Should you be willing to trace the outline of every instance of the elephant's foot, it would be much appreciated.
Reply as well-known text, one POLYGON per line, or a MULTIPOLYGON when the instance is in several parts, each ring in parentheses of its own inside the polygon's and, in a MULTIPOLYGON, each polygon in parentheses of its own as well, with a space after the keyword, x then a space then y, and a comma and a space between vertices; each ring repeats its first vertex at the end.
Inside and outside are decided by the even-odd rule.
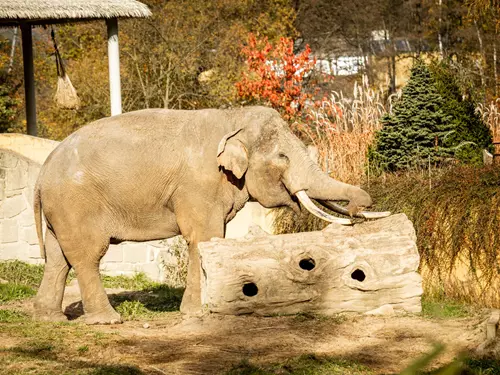
POLYGON ((203 313, 201 303, 201 299, 199 298, 194 298, 190 295, 185 294, 183 297, 180 307, 180 312, 183 314, 190 316, 199 316, 203 315, 203 313))
POLYGON ((118 324, 122 323, 120 314, 113 310, 93 313, 86 313, 82 318, 83 322, 88 325, 103 324, 118 324))
POLYGON ((45 310, 44 310, 36 309, 33 315, 34 320, 50 322, 64 322, 68 321, 68 319, 66 315, 64 315, 61 311, 45 310))
POLYGON ((58 303, 54 303, 52 300, 48 300, 37 295, 33 303, 33 307, 34 311, 33 314, 33 319, 35 320, 53 322, 63 322, 68 320, 67 316, 63 314, 58 303))

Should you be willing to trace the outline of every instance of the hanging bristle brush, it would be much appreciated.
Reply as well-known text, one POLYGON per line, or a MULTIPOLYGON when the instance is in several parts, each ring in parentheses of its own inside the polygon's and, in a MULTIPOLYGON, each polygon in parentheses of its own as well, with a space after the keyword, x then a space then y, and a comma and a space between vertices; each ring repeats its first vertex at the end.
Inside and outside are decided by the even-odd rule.
POLYGON ((76 90, 72 84, 70 79, 66 72, 64 67, 62 58, 59 51, 56 43, 54 30, 52 28, 51 35, 54 46, 56 63, 58 79, 56 93, 54 99, 57 105, 62 108, 69 109, 79 109, 80 105, 80 99, 77 94, 76 90))

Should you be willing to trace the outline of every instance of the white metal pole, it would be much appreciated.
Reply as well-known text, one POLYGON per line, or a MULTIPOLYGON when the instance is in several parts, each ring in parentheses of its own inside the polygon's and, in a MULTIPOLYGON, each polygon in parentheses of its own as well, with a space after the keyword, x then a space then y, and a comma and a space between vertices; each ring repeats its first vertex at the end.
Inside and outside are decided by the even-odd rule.
POLYGON ((110 90, 111 112, 111 116, 117 115, 122 113, 121 93, 120 72, 119 52, 118 31, 118 20, 115 18, 106 20, 108 37, 108 53, 109 75, 110 90))

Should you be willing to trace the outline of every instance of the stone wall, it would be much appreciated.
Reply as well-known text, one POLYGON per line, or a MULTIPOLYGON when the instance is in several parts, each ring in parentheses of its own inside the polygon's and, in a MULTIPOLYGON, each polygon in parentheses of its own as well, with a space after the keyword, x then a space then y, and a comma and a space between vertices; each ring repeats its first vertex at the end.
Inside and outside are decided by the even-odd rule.
POLYGON ((33 189, 40 168, 39 164, 12 151, 0 150, 0 260, 21 259, 30 263, 37 263, 41 261, 32 208, 33 194, 33 189))
POLYGON ((27 135, 14 133, 12 134, 0 134, 0 149, 15 151, 16 153, 20 154, 29 159, 36 162, 41 165, 52 151, 59 143, 59 142, 27 135))
MULTIPOLYGON (((41 165, 49 154, 60 143, 20 134, 0 134, 0 260, 9 260, 16 259, 31 263, 43 263, 40 253, 34 220, 33 207, 33 190, 41 165)), ((165 273, 165 269, 173 270, 179 261, 177 257, 181 248, 186 246, 176 237, 167 240, 136 243, 132 242, 125 242, 118 245, 112 245, 101 261, 101 269, 104 274, 111 275, 132 275, 138 272, 143 272, 154 280, 163 281, 170 278, 165 273)), ((271 227, 272 217, 268 210, 256 203, 248 203, 227 226, 226 238, 236 238, 246 235, 250 227, 254 225, 260 225, 268 234, 272 232, 271 227)))

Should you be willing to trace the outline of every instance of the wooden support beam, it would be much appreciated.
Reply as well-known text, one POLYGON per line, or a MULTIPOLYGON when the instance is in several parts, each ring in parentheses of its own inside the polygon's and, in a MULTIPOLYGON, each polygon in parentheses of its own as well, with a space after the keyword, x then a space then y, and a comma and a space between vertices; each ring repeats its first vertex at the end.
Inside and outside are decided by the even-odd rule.
POLYGON ((322 231, 282 235, 251 234, 239 239, 213 239, 199 244, 202 270, 202 302, 209 311, 224 314, 239 314, 256 313, 261 315, 290 314, 305 312, 328 314, 347 312, 358 312, 376 314, 387 314, 397 312, 421 312, 422 279, 417 272, 419 261, 415 232, 412 224, 403 213, 378 220, 359 224, 350 227, 333 224, 322 231))
POLYGON ((33 136, 37 136, 37 129, 35 89, 32 40, 32 26, 29 24, 21 24, 23 58, 24 75, 25 95, 26 120, 27 124, 27 133, 33 136))
POLYGON ((111 112, 111 116, 117 115, 122 113, 121 91, 120 74, 119 48, 118 33, 118 20, 115 18, 106 20, 108 39, 108 56, 109 76, 110 92, 111 112))

